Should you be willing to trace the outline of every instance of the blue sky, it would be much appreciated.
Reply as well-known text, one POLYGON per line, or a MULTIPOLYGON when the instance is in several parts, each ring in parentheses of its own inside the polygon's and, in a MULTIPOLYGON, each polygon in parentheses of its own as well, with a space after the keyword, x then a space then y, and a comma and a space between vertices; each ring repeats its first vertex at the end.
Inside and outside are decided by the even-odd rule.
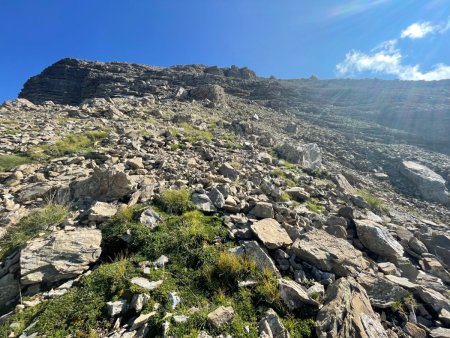
POLYGON ((448 0, 324 0, 320 1, 286 0, 281 1, 267 0, 145 0, 1 0, 0 5, 0 34, 1 40, 0 63, 0 101, 15 98, 26 80, 63 56, 102 61, 124 61, 162 66, 197 63, 224 66, 236 65, 249 67, 262 76, 274 75, 280 78, 301 78, 316 74, 319 78, 350 77, 360 78, 369 77, 412 80, 450 78, 450 8, 448 0))

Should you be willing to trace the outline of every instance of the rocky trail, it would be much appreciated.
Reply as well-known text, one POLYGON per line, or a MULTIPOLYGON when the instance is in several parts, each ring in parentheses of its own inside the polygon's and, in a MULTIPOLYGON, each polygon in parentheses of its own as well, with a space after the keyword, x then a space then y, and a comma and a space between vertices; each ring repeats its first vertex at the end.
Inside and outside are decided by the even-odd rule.
POLYGON ((0 337, 285 337, 450 337, 450 196, 448 190, 450 163, 448 155, 431 151, 412 134, 338 114, 315 114, 302 110, 301 102, 316 102, 291 83, 258 77, 249 68, 222 68, 197 65, 164 68, 118 63, 105 63, 63 59, 29 80, 16 100, 3 102, 0 112, 0 337))

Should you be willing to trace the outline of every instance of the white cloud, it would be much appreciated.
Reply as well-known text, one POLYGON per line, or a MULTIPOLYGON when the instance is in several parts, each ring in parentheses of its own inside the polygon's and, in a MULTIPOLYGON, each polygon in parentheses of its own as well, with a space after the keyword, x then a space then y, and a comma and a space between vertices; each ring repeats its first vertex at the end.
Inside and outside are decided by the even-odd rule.
POLYGON ((417 22, 412 24, 402 31, 400 36, 403 40, 405 38, 416 39, 420 39, 430 34, 443 34, 450 30, 450 17, 446 23, 441 22, 441 24, 433 25, 429 22, 417 22))
POLYGON ((402 56, 401 52, 397 47, 397 40, 390 40, 383 43, 367 54, 357 50, 353 50, 346 54, 345 60, 337 65, 336 68, 338 75, 342 76, 365 72, 378 73, 393 75, 402 80, 421 80, 430 81, 435 80, 450 79, 450 66, 443 64, 435 65, 432 70, 426 72, 422 72, 419 65, 404 65, 402 62, 402 56))
POLYGON ((404 30, 401 33, 401 38, 419 39, 424 37, 429 34, 432 33, 436 32, 439 28, 439 26, 434 26, 429 22, 424 22, 422 23, 414 23, 409 26, 404 30))

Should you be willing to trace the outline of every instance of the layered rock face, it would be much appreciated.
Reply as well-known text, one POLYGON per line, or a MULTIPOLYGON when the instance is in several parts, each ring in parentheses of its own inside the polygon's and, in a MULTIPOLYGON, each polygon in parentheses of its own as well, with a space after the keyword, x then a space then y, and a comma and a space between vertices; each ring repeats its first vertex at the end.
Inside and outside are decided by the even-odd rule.
POLYGON ((220 87, 207 87, 211 84, 217 84, 227 87, 232 87, 237 80, 243 81, 256 79, 255 73, 248 69, 235 67, 227 68, 209 67, 197 65, 187 66, 176 66, 168 68, 164 68, 116 62, 106 63, 83 61, 75 59, 62 59, 44 70, 41 74, 33 77, 26 82, 19 96, 27 99, 34 103, 42 103, 46 101, 62 104, 79 104, 87 99, 94 98, 124 97, 128 96, 143 97, 152 94, 176 94, 176 86, 185 87, 204 87, 196 88, 192 93, 192 97, 198 99, 223 100, 223 92, 220 87))

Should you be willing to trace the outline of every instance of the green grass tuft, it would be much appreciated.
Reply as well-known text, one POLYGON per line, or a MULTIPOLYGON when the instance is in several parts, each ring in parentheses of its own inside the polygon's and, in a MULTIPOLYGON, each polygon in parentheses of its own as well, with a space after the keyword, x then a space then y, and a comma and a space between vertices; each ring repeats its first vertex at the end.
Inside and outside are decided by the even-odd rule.
POLYGON ((190 195, 190 191, 185 189, 179 190, 169 190, 165 191, 161 194, 159 202, 160 202, 161 208, 165 211, 169 213, 181 214, 187 211, 193 210, 194 206, 191 200, 190 195))
POLYGON ((385 210, 385 207, 383 201, 379 198, 373 194, 366 190, 357 190, 357 195, 361 196, 370 206, 370 207, 379 211, 381 211, 385 210))
POLYGON ((45 231, 51 226, 60 224, 67 219, 69 212, 67 206, 52 204, 50 203, 42 208, 33 211, 22 219, 19 223, 11 227, 9 227, 4 237, 0 239, 0 261, 19 246, 32 238, 41 232, 45 231))
POLYGON ((307 208, 311 211, 319 214, 324 212, 325 210, 324 206, 322 206, 316 198, 311 198, 311 200, 307 201, 306 204, 307 208))

